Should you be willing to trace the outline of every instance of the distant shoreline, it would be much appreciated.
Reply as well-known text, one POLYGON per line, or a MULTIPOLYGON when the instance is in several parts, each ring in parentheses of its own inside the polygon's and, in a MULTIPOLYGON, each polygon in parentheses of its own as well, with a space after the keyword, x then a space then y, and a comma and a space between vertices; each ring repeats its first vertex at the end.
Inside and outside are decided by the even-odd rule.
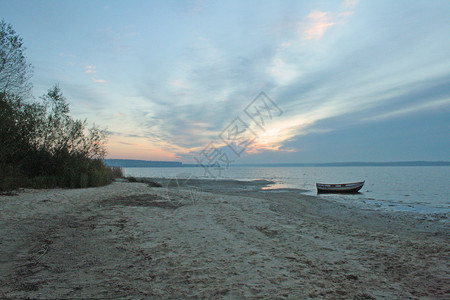
MULTIPOLYGON (((400 161, 398 162, 341 162, 319 163, 296 163, 252 164, 231 164, 230 167, 400 167, 423 166, 450 166, 450 161, 400 161)), ((131 159, 105 159, 104 161, 106 165, 128 168, 132 168, 134 167, 141 168, 164 167, 162 168, 183 167, 201 167, 196 164, 185 164, 181 162, 163 161, 129 160, 131 159)))

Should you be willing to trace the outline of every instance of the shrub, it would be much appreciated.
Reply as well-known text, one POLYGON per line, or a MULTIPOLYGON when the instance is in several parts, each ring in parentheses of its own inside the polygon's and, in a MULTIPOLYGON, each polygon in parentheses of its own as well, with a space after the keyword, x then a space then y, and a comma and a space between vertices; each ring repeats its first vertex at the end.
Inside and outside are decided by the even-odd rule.
POLYGON ((30 180, 30 182, 29 186, 33 188, 39 189, 46 188, 55 188, 57 185, 57 181, 55 176, 36 176, 30 180))
POLYGON ((22 38, 16 34, 11 25, 1 19, 0 29, 0 95, 0 191, 5 191, 23 187, 45 188, 62 187, 76 188, 97 186, 109 184, 117 177, 123 176, 121 168, 112 168, 105 166, 101 159, 105 156, 106 151, 105 147, 106 135, 105 131, 95 127, 87 129, 87 121, 73 119, 69 114, 69 105, 57 84, 41 97, 42 101, 38 102, 25 97, 30 96, 31 85, 28 81, 31 75, 31 66, 26 62, 22 38))
POLYGON ((122 168, 116 166, 114 167, 108 167, 111 169, 111 173, 114 179, 118 178, 122 178, 124 177, 122 168))
POLYGON ((130 176, 126 178, 129 180, 127 181, 132 182, 138 182, 138 180, 134 177, 130 176))
POLYGON ((100 186, 110 184, 114 179, 123 175, 120 168, 112 168, 105 165, 102 160, 105 154, 104 144, 105 140, 104 132, 94 127, 86 132, 85 127, 86 123, 71 118, 68 114, 68 106, 58 87, 54 86, 45 97, 46 104, 26 103, 19 98, 8 94, 0 93, 0 144, 2 151, 0 151, 0 191, 6 191, 22 187, 45 188, 63 187, 78 188, 100 186))

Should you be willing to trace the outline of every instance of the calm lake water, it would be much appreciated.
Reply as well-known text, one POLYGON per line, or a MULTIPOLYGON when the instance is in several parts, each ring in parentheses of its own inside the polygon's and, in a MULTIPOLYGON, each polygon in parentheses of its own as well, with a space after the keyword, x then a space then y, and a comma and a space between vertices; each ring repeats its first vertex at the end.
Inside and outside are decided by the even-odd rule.
MULTIPOLYGON (((388 210, 413 211, 421 213, 450 213, 450 166, 441 167, 231 167, 221 172, 221 178, 225 179, 248 180, 263 179, 276 182, 268 188, 295 188, 306 190, 305 194, 366 207, 388 210), (367 181, 360 193, 352 195, 317 195, 315 182, 332 183, 341 183, 359 181, 367 181)), ((204 170, 200 168, 123 168, 126 176, 146 177, 185 178, 191 175, 200 178, 204 178, 204 170)))

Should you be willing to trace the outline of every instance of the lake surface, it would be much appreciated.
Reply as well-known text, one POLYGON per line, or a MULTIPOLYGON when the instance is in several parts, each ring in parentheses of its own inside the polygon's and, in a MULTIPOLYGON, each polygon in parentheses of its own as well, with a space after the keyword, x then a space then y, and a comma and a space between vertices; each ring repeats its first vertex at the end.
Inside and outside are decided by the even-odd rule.
MULTIPOLYGON (((295 188, 305 190, 305 194, 361 206, 386 210, 411 211, 422 213, 450 213, 450 167, 446 166, 437 167, 232 167, 221 171, 220 179, 253 180, 262 179, 276 182, 269 189, 286 188, 295 188), (330 183, 339 183, 352 182, 366 180, 366 182, 360 193, 352 195, 341 195, 337 194, 317 195, 315 182, 330 183)), ((206 178, 203 168, 182 167, 184 168, 123 168, 125 175, 139 177, 189 178, 191 176, 199 178, 206 178)))

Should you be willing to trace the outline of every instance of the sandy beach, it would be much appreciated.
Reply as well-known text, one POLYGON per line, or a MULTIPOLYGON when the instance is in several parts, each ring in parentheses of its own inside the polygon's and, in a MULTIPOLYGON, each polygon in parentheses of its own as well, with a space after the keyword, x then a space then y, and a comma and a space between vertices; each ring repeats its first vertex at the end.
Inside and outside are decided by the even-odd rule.
POLYGON ((168 182, 162 182, 163 188, 150 187, 143 183, 116 182, 106 187, 82 189, 24 190, 13 196, 0 196, 0 298, 162 298, 197 298, 230 299, 253 298, 280 299, 446 299, 450 298, 449 221, 447 215, 415 215, 411 213, 387 212, 358 208, 302 194, 297 190, 261 190, 268 183, 264 181, 247 182, 191 180, 188 185, 167 187, 168 182))

